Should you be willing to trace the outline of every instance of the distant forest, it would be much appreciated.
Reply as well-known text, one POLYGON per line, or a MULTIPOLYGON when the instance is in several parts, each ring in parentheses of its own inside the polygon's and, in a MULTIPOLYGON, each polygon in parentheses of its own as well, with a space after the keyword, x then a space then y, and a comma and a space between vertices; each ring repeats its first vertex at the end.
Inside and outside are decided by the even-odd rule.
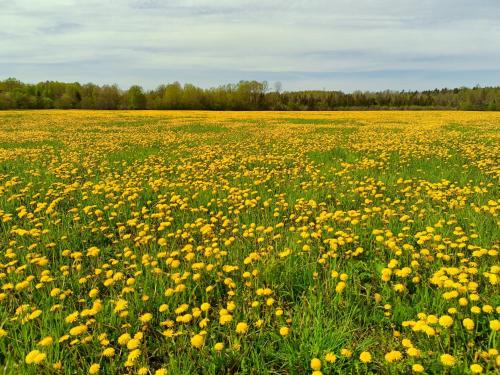
POLYGON ((247 81, 206 89, 187 84, 182 85, 176 82, 160 86, 153 90, 145 90, 136 84, 127 90, 122 90, 116 85, 104 85, 72 83, 49 81, 32 84, 24 83, 12 78, 0 81, 0 109, 100 109, 104 110, 125 109, 189 109, 214 110, 338 110, 370 109, 374 110, 391 109, 444 109, 477 110, 500 110, 500 87, 482 87, 446 89, 439 89, 424 91, 388 91, 373 92, 359 91, 351 92, 310 90, 306 91, 282 91, 279 82, 270 88, 267 82, 247 81))

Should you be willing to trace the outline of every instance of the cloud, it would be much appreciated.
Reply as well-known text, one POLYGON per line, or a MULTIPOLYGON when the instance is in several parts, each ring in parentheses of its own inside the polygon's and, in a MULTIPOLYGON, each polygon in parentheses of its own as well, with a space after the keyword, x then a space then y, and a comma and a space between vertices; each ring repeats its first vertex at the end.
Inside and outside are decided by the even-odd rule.
POLYGON ((432 87, 444 85, 457 87, 465 82, 484 81, 486 71, 490 76, 489 85, 500 85, 497 69, 500 64, 500 50, 494 47, 500 39, 500 27, 495 16, 500 13, 500 3, 495 0, 443 0, 439 2, 431 0, 360 0, 355 2, 346 0, 273 1, 207 0, 168 1, 150 0, 115 0, 99 1, 47 0, 35 4, 28 0, 0 1, 0 26, 0 64, 2 75, 33 81, 49 79, 116 82, 122 86, 139 83, 147 87, 153 87, 167 80, 179 80, 209 86, 242 79, 282 80, 285 89, 310 88, 376 89, 379 83, 382 88, 401 88, 402 81, 409 86, 420 87, 422 81, 406 80, 400 72, 428 73, 424 82, 432 87))

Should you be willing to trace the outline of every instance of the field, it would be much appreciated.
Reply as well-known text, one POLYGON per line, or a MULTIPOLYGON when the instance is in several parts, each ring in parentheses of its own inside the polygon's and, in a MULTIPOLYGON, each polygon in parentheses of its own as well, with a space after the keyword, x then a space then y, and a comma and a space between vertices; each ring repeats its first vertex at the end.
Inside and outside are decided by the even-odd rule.
POLYGON ((500 113, 476 112, 290 112, 0 111, 0 374, 305 374, 424 373, 431 374, 498 373, 500 367, 499 344, 500 327, 499 248, 500 113))

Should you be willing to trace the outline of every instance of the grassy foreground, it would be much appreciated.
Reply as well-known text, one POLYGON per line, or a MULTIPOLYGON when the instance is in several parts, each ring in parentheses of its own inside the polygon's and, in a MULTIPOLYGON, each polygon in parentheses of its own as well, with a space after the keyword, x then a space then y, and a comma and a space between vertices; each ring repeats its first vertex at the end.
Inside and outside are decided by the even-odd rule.
POLYGON ((498 261, 499 241, 500 113, 448 112, 327 112, 296 113, 174 112, 0 111, 0 372, 8 374, 219 374, 422 373, 433 374, 496 373, 499 369, 500 265, 498 261))

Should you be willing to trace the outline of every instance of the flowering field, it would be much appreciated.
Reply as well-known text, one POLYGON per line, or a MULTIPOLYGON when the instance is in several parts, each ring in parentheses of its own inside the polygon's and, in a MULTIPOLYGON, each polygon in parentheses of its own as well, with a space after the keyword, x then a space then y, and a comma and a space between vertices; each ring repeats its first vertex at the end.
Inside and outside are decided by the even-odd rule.
POLYGON ((431 374, 498 373, 500 367, 499 344, 500 333, 499 246, 500 113, 450 112, 313 112, 309 113, 20 111, 0 111, 0 367, 5 374, 233 374, 426 373, 431 374))

